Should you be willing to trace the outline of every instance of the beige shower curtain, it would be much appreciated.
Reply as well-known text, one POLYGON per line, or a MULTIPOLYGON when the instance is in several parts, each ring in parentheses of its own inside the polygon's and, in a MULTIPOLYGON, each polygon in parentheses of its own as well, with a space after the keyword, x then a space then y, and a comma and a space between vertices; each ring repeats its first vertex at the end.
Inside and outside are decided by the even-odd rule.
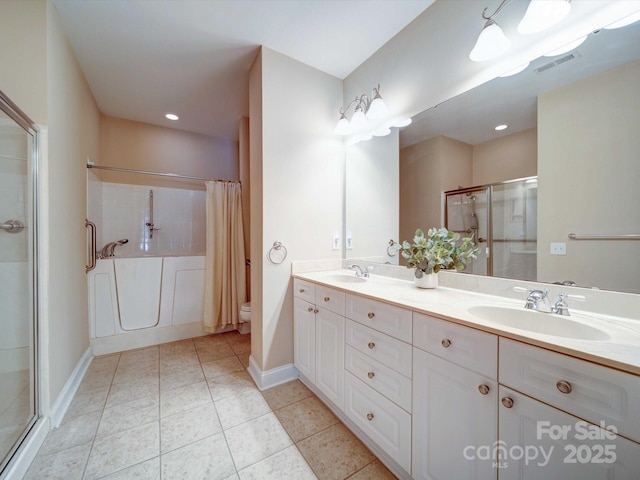
POLYGON ((241 183, 220 181, 206 181, 206 246, 205 269, 204 326, 205 331, 214 332, 230 324, 237 325, 239 321, 239 309, 246 300, 245 261, 242 216, 241 183))

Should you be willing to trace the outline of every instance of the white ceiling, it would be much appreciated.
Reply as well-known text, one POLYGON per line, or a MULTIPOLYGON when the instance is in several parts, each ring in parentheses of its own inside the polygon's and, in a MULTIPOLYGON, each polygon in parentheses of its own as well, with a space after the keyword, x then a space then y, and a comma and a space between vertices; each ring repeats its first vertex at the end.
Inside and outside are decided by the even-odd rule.
POLYGON ((237 139, 238 118, 248 115, 248 72, 261 44, 341 79, 345 77, 432 4, 434 0, 111 0, 96 1, 77 0, 52 0, 100 110, 104 114, 233 140, 237 139), (169 111, 180 114, 179 122, 164 120, 164 113, 169 111))

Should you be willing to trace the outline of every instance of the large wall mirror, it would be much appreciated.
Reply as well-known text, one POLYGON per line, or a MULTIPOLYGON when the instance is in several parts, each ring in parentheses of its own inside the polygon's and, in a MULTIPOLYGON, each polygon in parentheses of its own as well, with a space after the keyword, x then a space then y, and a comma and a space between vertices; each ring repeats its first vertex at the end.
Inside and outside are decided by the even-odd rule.
MULTIPOLYGON (((399 140, 375 139, 357 150, 360 158, 368 150, 400 148, 399 187, 389 188, 393 195, 386 198, 379 188, 363 194, 362 173, 348 164, 346 179, 346 237, 367 238, 346 247, 346 257, 402 264, 400 256, 387 248, 390 240, 410 240, 415 229, 442 225, 444 221, 444 191, 496 183, 521 177, 537 176, 536 208, 537 212, 536 277, 541 282, 572 280, 579 286, 635 293, 640 293, 640 240, 623 239, 628 234, 640 234, 640 21, 626 27, 593 32, 581 46, 564 54, 539 58, 517 75, 497 78, 415 116, 411 125, 400 131, 399 140), (378 232, 368 222, 366 235, 357 235, 359 213, 368 197, 385 209, 397 208, 398 216, 378 232), (590 237, 603 235, 612 239, 572 240, 569 233, 590 237), (565 254, 551 253, 551 245, 564 244, 565 254), (431 162, 422 177, 416 166, 425 161, 431 162), (493 130, 497 124, 508 124, 506 131, 493 130), (423 195, 416 195, 416 185, 420 185, 423 195)), ((359 158, 358 167, 366 162, 359 158)))

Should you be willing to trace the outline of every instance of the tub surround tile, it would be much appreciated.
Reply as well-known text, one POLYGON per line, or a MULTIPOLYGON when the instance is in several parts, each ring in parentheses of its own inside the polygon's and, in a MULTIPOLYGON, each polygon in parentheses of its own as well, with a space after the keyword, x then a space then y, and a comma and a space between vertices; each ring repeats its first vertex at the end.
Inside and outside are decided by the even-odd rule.
POLYGON ((263 392, 263 395, 274 411, 288 405, 292 404, 309 397, 313 396, 313 393, 303 384, 298 379, 290 382, 274 387, 263 392))
POLYGON ((90 455, 85 474, 85 479, 92 479, 99 478, 148 460, 159 455, 159 427, 158 422, 152 422, 116 434, 96 438, 90 455))
POLYGON ((78 416, 64 419, 59 428, 50 431, 39 452, 40 454, 45 455, 54 453, 92 441, 97 431, 102 411, 98 411, 78 416))
POLYGON ((221 432, 222 428, 218 416, 217 412, 213 404, 209 403, 195 408, 162 418, 160 422, 161 440, 161 453, 165 453, 221 432))
POLYGON ((291 439, 273 413, 268 413, 257 418, 229 429, 225 431, 225 436, 235 464, 238 471, 260 461, 293 444, 291 439))
POLYGON ((396 480, 396 478, 379 460, 375 460, 375 461, 366 466, 347 479, 349 480, 396 480))
POLYGON ((105 480, 129 480, 133 479, 140 480, 157 480, 161 478, 160 473, 160 456, 154 458, 124 469, 102 478, 105 480))
POLYGON ((157 395, 153 395, 111 407, 104 410, 97 432, 97 436, 111 435, 131 428, 151 422, 157 422, 159 419, 159 399, 157 395))
POLYGON ((226 430, 263 415, 271 411, 270 407, 260 392, 256 389, 239 394, 240 395, 229 397, 214 402, 218 413, 223 429, 226 430))
POLYGON ((205 381, 161 392, 160 397, 160 411, 161 417, 165 417, 206 404, 213 403, 206 383, 205 381))
POLYGON ((221 433, 206 438, 165 454, 161 457, 161 475, 163 480, 199 480, 203 479, 212 480, 224 479, 235 473, 235 469, 232 458, 223 434, 221 433))
POLYGON ((339 420, 316 396, 312 396, 282 408, 275 411, 276 415, 284 427, 295 442, 300 441, 333 425, 339 423, 339 420))
POLYGON ((339 423, 302 441, 297 444, 300 451, 314 472, 319 478, 341 480, 356 472, 373 461, 375 457, 343 424, 339 423))
POLYGON ((267 479, 290 480, 312 480, 318 478, 311 469, 295 445, 293 445, 265 459, 242 470, 239 473, 241 480, 260 480, 267 479))
POLYGON ((23 480, 38 480, 42 479, 53 480, 69 480, 82 479, 83 474, 90 451, 93 443, 89 442, 53 454, 45 455, 38 455, 33 462, 26 474, 23 480))
POLYGON ((234 356, 223 358, 208 362, 202 364, 202 369, 207 380, 211 380, 222 375, 235 373, 244 371, 244 367, 238 358, 234 354, 234 356))

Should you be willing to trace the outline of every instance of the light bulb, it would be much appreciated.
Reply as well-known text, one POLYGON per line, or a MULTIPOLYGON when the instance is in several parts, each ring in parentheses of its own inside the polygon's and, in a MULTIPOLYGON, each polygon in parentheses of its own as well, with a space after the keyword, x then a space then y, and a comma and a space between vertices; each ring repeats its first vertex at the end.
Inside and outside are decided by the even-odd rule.
POLYGON ((526 11, 525 15, 517 27, 520 34, 533 34, 547 29, 557 24, 569 13, 571 6, 568 0, 531 0, 526 11))
POLYGON ((499 26, 492 20, 488 20, 479 36, 477 41, 469 56, 472 61, 479 62, 485 61, 497 57, 506 51, 510 45, 510 40, 504 34, 499 26))

